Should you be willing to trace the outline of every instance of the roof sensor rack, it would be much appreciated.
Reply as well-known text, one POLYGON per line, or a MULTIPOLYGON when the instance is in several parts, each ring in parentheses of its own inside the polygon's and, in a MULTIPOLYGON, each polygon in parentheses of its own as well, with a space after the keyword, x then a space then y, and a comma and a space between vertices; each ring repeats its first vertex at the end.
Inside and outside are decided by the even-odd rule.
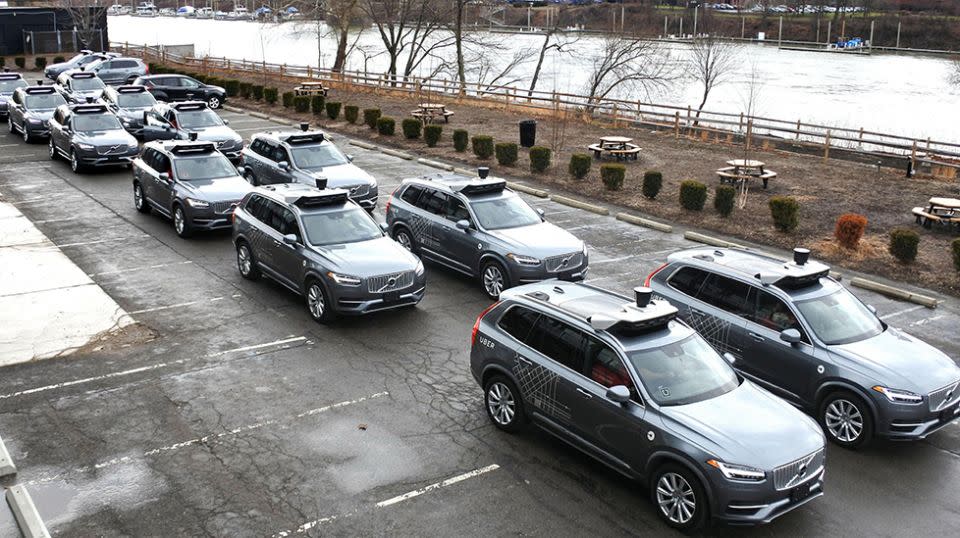
POLYGON ((293 204, 302 208, 327 206, 328 205, 340 205, 348 202, 349 199, 347 191, 340 189, 334 189, 302 196, 293 201, 293 204))
POLYGON ((216 151, 215 145, 211 142, 189 142, 179 141, 174 144, 170 151, 175 154, 206 153, 216 151))
POLYGON ((635 335, 662 328, 677 316, 678 310, 667 301, 662 299, 656 300, 652 299, 652 289, 645 287, 636 287, 634 291, 634 303, 624 304, 619 310, 612 312, 602 312, 590 316, 588 320, 594 329, 620 333, 627 335, 635 335))

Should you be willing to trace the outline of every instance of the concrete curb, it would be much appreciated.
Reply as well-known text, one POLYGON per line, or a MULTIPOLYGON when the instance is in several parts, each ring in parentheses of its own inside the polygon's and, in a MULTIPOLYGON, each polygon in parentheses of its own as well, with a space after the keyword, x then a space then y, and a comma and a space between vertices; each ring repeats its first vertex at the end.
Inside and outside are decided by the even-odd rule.
POLYGON ((417 162, 424 165, 448 171, 453 171, 454 167, 451 165, 423 158, 418 158, 417 162))
POLYGON ((24 487, 19 485, 9 488, 6 492, 6 499, 14 515, 21 532, 25 538, 50 538, 50 534, 40 517, 30 495, 24 487))
POLYGON ((250 111, 252 112, 247 112, 250 116, 258 118, 267 120, 271 120, 271 117, 266 114, 250 111))
POLYGON ((0 478, 17 474, 17 470, 1 438, 0 439, 0 478))
POLYGON ((387 148, 380 148, 381 153, 388 155, 393 156, 407 160, 413 160, 414 156, 404 152, 387 148))
POLYGON ((477 170, 470 170, 458 167, 455 167, 453 170, 455 173, 469 177, 477 177, 477 170))
POLYGON ((230 112, 242 114, 247 114, 247 111, 243 109, 231 106, 226 105, 222 105, 222 109, 230 112))
POLYGON ((348 141, 348 144, 370 150, 375 150, 380 149, 376 145, 372 144, 362 141, 352 139, 348 141))
POLYGON ((609 210, 605 207, 600 206, 563 196, 553 195, 549 198, 558 203, 572 207, 585 210, 594 213, 602 215, 609 215, 609 210))
POLYGON ((532 187, 517 183, 513 182, 507 182, 507 185, 510 189, 528 194, 542 198, 547 198, 549 195, 549 191, 532 187))
POLYGON ((709 236, 695 232, 689 231, 684 233, 684 238, 691 241, 703 243, 708 245, 726 248, 748 248, 742 245, 709 236))
POLYGON ((616 219, 636 225, 650 228, 667 233, 672 233, 673 229, 672 226, 636 216, 621 212, 616 214, 616 219))
POLYGON ((937 307, 940 301, 938 299, 914 293, 898 288, 858 277, 850 278, 850 285, 876 292, 891 297, 924 306, 932 309, 937 307))

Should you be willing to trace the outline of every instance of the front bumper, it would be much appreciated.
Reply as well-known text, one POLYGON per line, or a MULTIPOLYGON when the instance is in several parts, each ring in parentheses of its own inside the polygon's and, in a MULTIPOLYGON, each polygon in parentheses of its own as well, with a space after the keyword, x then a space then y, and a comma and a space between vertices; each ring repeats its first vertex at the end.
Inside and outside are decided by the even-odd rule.
POLYGON ((955 401, 941 411, 931 411, 926 400, 922 404, 912 405, 900 405, 880 402, 878 406, 878 418, 876 426, 876 435, 894 440, 916 440, 923 439, 945 427, 960 418, 960 401, 955 401))
POLYGON ((117 154, 103 155, 99 154, 97 150, 76 150, 76 154, 80 162, 86 166, 94 167, 109 166, 124 166, 129 165, 136 159, 139 154, 139 147, 135 150, 130 150, 125 153, 117 154))
POLYGON ((47 122, 37 123, 31 123, 28 121, 24 120, 23 127, 31 137, 47 138, 50 134, 49 127, 47 122))
POLYGON ((336 312, 343 315, 360 315, 419 304, 425 293, 425 284, 426 280, 424 274, 416 277, 413 284, 404 289, 386 293, 374 293, 366 291, 362 286, 354 287, 341 286, 328 282, 336 312))
POLYGON ((377 207, 378 193, 378 189, 376 185, 369 187, 367 194, 361 196, 351 197, 351 200, 355 202, 367 211, 372 211, 377 207))
POLYGON ((189 204, 185 204, 185 213, 191 227, 200 231, 210 231, 224 229, 231 229, 233 226, 233 209, 223 212, 218 212, 211 208, 194 208, 189 206, 189 204))
POLYGON ((766 524, 783 515, 812 501, 824 494, 823 486, 825 471, 822 467, 811 478, 786 490, 776 490, 769 477, 765 482, 754 484, 733 482, 720 477, 714 480, 712 507, 715 519, 734 525, 755 525, 766 524))
POLYGON ((556 279, 574 282, 580 281, 584 279, 588 271, 588 260, 585 258, 582 264, 577 267, 558 272, 553 272, 547 271, 543 263, 537 266, 526 266, 511 262, 509 269, 511 277, 511 281, 517 284, 522 284, 533 283, 551 279, 556 279))

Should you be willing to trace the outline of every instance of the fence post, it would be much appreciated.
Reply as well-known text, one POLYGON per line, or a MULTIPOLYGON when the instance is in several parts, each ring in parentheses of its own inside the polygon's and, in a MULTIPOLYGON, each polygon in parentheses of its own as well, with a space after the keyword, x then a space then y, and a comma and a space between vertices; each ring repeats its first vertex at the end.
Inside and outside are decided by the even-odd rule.
POLYGON ((915 172, 917 166, 916 162, 917 152, 917 142, 918 141, 914 140, 912 145, 911 158, 910 156, 911 166, 911 170, 915 172))
POLYGON ((680 115, 680 111, 676 111, 675 113, 674 130, 675 134, 675 138, 678 139, 679 137, 680 115))
POLYGON ((739 122, 738 131, 743 131, 744 123, 744 115, 741 111, 739 118, 739 122))
POLYGON ((831 141, 831 131, 828 129, 826 132, 824 146, 824 162, 827 162, 829 158, 829 154, 831 141))
POLYGON ((862 147, 863 141, 864 132, 864 128, 862 126, 859 131, 859 138, 858 147, 862 147))
POLYGON ((799 119, 797 120, 796 135, 796 139, 800 140, 799 139, 800 137, 801 125, 801 120, 799 119))

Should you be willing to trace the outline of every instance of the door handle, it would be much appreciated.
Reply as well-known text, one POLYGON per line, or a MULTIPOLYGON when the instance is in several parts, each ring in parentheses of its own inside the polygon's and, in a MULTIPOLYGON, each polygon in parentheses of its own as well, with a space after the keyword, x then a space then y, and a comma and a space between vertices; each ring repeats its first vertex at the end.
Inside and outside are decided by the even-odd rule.
POLYGON ((526 366, 531 366, 534 364, 530 360, 526 358, 521 355, 517 354, 516 358, 518 361, 526 366))
POLYGON ((760 335, 753 332, 748 332, 748 335, 754 340, 758 342, 762 342, 766 339, 764 337, 760 335))
POLYGON ((579 393, 584 397, 589 399, 593 399, 593 394, 586 390, 578 387, 576 390, 579 393))

